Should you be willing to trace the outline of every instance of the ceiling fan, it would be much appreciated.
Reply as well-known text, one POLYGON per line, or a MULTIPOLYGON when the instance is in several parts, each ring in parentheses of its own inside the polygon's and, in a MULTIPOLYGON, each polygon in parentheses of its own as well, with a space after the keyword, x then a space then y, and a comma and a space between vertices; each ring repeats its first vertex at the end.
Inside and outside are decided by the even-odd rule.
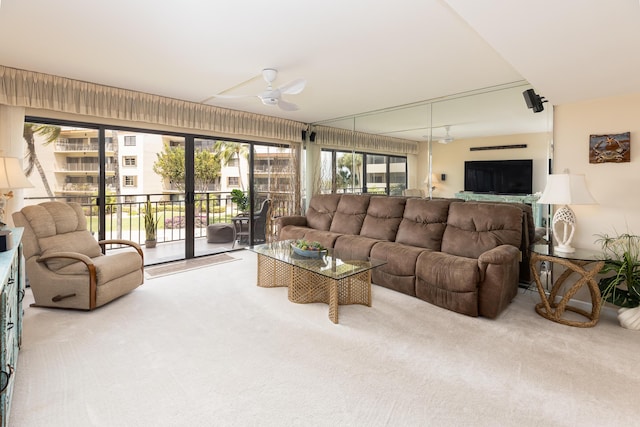
POLYGON ((446 133, 444 137, 439 139, 438 140, 439 143, 444 144, 448 144, 454 141, 454 139, 450 134, 450 125, 445 125, 444 127, 446 131, 446 133))
POLYGON ((293 95, 301 93, 306 84, 306 79, 296 79, 291 81, 276 88, 273 88, 272 84, 275 80, 277 76, 277 69, 267 68, 262 70, 262 75, 267 84, 267 89, 256 95, 228 95, 220 94, 212 96, 202 101, 202 103, 206 102, 214 98, 228 98, 226 99, 238 98, 255 97, 259 98, 264 105, 278 106, 281 109, 287 111, 294 111, 299 109, 297 105, 282 99, 283 94, 293 95))

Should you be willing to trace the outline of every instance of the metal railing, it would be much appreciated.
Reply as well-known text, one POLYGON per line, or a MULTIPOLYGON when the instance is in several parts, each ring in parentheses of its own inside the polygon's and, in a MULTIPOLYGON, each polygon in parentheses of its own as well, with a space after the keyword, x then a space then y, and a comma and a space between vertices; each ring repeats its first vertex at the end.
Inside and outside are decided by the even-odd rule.
MULTIPOLYGON (((131 240, 143 245, 146 240, 144 222, 147 199, 151 204, 153 215, 158 224, 156 236, 157 243, 180 241, 186 239, 185 199, 179 195, 169 195, 161 193, 107 196, 105 207, 106 216, 105 237, 131 240)), ((196 238, 206 236, 206 226, 216 223, 231 223, 233 218, 241 213, 231 199, 230 193, 226 192, 195 193, 195 204, 194 233, 196 238)), ((82 204, 87 220, 87 228, 96 236, 98 235, 99 219, 99 210, 94 197, 68 195, 64 197, 46 198, 26 198, 30 205, 52 200, 76 202, 82 204)), ((268 193, 256 192, 255 209, 259 209, 266 197, 272 199, 270 218, 297 213, 290 193, 280 192, 272 192, 268 193)), ((273 221, 268 220, 266 234, 273 235, 273 221)))
MULTIPOLYGON (((76 171, 85 172, 94 172, 98 173, 100 169, 100 164, 96 162, 94 163, 67 163, 61 166, 61 172, 72 172, 76 171)), ((111 171, 111 172, 115 171, 115 164, 109 164, 102 167, 107 171, 111 171)))
MULTIPOLYGON (((100 145, 96 142, 87 143, 81 142, 70 142, 65 139, 58 139, 55 144, 55 151, 98 151, 100 145)), ((106 151, 113 151, 113 143, 107 143, 105 146, 106 151)))

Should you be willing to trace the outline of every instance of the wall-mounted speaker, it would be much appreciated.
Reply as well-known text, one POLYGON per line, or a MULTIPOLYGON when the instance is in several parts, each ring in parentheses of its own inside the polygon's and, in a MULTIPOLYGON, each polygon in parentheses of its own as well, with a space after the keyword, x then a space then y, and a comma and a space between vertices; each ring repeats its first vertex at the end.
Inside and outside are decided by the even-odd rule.
MULTIPOLYGON (((316 133, 317 132, 313 131, 309 134, 309 139, 312 143, 313 142, 315 141, 316 133)), ((307 137, 307 132, 306 130, 302 130, 302 141, 305 142, 307 137)))
POLYGON ((543 102, 548 102, 542 97, 535 93, 534 89, 529 89, 525 91, 524 90, 523 94, 527 107, 533 110, 535 114, 544 110, 543 102))
POLYGON ((442 173, 444 174, 441 174, 441 181, 445 181, 446 179, 446 174, 442 173))

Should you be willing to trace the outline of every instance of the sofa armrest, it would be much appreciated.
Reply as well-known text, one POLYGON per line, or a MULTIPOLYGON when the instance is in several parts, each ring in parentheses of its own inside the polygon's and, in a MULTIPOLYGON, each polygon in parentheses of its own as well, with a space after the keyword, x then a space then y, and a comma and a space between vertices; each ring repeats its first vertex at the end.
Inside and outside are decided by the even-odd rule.
POLYGON ((144 258, 144 254, 142 249, 140 245, 137 243, 129 240, 123 239, 108 239, 106 240, 102 240, 98 241, 98 244, 102 247, 107 244, 118 244, 128 246, 134 248, 142 258, 144 258))
POLYGON ((274 221, 275 230, 276 230, 277 239, 280 240, 280 233, 283 228, 290 225, 293 226, 307 227, 307 220, 305 216, 299 215, 293 215, 291 216, 283 216, 275 218, 274 221))
POLYGON ((511 262, 513 258, 519 261, 520 257, 520 253, 519 249, 511 245, 501 245, 483 253, 479 256, 478 260, 479 266, 481 270, 486 270, 487 264, 503 264, 511 262))
POLYGON ((275 219, 276 226, 280 229, 285 226, 289 225, 300 226, 307 226, 307 221, 305 216, 297 215, 292 216, 282 216, 275 219))
POLYGON ((490 318, 495 318, 510 302, 517 295, 519 272, 519 265, 520 253, 519 249, 511 245, 502 245, 482 253, 478 259, 478 265, 481 279, 478 291, 478 310, 480 315, 490 318))
POLYGON ((93 265, 93 262, 91 258, 83 254, 74 252, 56 252, 58 253, 53 253, 40 256, 37 260, 37 262, 46 263, 46 261, 58 258, 64 258, 71 259, 82 262, 88 266, 93 265))

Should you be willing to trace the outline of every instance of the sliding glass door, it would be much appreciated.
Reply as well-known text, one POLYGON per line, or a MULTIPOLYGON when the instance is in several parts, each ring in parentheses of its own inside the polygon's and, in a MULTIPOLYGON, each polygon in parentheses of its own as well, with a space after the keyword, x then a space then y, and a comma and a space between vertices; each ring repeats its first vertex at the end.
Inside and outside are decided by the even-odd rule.
MULTIPOLYGON (((37 118, 27 118, 25 138, 26 167, 35 188, 25 190, 26 204, 35 204, 49 200, 76 201, 84 207, 88 227, 97 239, 113 238, 133 240, 144 248, 146 265, 235 250, 257 242, 269 241, 273 235, 273 216, 299 212, 298 158, 295 151, 288 147, 150 131, 73 123, 37 118)), ((118 250, 116 246, 106 250, 118 250)))

